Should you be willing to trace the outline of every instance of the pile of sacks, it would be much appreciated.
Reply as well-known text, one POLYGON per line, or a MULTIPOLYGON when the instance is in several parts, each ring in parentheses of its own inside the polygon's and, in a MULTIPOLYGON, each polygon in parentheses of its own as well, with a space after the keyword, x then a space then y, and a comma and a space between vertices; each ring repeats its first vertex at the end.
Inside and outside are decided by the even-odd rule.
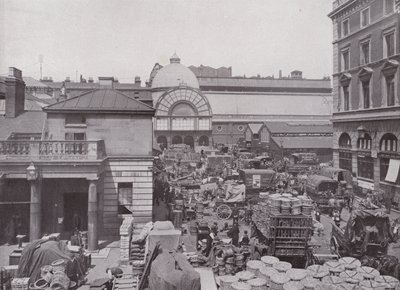
POLYGON ((400 281, 394 277, 381 275, 376 269, 369 267, 362 266, 359 260, 349 257, 342 258, 338 261, 329 261, 322 265, 311 265, 307 269, 293 268, 291 264, 287 262, 281 261, 277 258, 272 256, 263 256, 260 261, 251 260, 247 262, 246 270, 239 272, 235 275, 228 275, 217 277, 220 284, 220 289, 225 290, 265 290, 269 289, 282 290, 337 290, 341 289, 352 290, 370 290, 374 289, 385 290, 389 289, 396 290, 400 290, 400 281))

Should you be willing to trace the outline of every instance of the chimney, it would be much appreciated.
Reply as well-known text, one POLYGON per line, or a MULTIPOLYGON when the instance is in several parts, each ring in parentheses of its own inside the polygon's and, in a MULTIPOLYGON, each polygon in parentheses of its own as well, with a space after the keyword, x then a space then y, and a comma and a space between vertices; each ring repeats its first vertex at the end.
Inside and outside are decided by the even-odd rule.
POLYGON ((140 87, 141 85, 141 81, 140 76, 136 76, 135 79, 135 85, 140 87))
POLYGON ((24 112, 25 98, 25 84, 22 78, 22 71, 13 67, 9 67, 9 74, 6 80, 6 89, 5 114, 6 118, 14 118, 24 112))
POLYGON ((112 90, 115 81, 114 78, 115 77, 99 77, 99 83, 100 87, 105 88, 111 88, 112 90))
POLYGON ((94 82, 92 77, 89 77, 88 82, 89 83, 93 83, 94 82))
POLYGON ((71 82, 70 77, 66 77, 65 82, 71 82))

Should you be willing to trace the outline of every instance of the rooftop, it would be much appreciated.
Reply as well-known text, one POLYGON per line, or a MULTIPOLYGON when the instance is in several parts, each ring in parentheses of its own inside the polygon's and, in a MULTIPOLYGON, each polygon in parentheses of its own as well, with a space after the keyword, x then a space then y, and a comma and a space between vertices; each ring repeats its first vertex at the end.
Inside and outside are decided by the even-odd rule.
POLYGON ((44 123, 46 119, 46 114, 42 111, 28 111, 23 113, 15 118, 7 118, 4 116, 0 116, 0 139, 5 140, 13 133, 41 134, 43 129, 44 123))
POLYGON ((333 129, 332 125, 326 124, 318 124, 296 123, 296 124, 285 122, 266 122, 266 126, 267 126, 271 133, 332 133, 333 129))

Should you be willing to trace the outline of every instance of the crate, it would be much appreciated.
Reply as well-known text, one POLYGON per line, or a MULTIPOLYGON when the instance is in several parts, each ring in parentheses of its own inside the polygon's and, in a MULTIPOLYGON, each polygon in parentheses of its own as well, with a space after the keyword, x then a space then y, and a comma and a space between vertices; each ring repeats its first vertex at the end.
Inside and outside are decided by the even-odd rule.
POLYGON ((27 277, 29 278, 14 278, 11 283, 11 289, 14 290, 28 290, 29 288, 29 279, 31 278, 27 277))

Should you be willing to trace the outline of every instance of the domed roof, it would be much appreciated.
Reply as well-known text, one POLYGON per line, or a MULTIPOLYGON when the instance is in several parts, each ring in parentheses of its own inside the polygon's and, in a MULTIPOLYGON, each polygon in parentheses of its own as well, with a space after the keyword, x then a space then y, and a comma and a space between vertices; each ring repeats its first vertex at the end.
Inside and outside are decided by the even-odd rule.
POLYGON ((164 88, 177 87, 183 85, 194 88, 199 88, 199 84, 197 79, 194 73, 188 68, 180 63, 180 59, 175 53, 170 59, 170 64, 169 64, 158 71, 154 78, 152 82, 152 88, 164 88))

